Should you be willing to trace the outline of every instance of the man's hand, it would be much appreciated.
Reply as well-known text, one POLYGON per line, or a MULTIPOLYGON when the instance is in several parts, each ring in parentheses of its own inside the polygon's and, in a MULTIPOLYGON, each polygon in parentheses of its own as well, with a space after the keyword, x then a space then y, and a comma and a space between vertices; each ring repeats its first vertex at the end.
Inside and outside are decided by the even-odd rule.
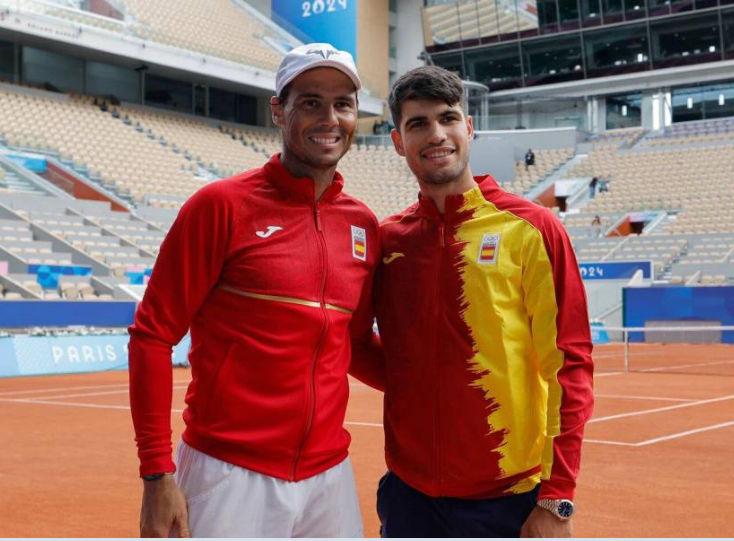
POLYGON ((522 527, 520 533, 520 537, 535 537, 564 538, 573 537, 572 521, 560 519, 545 509, 536 506, 522 527))
POLYGON ((155 481, 144 482, 144 487, 140 523, 140 537, 164 538, 170 535, 181 537, 189 537, 187 505, 183 493, 175 484, 172 475, 167 474, 162 478, 155 481))

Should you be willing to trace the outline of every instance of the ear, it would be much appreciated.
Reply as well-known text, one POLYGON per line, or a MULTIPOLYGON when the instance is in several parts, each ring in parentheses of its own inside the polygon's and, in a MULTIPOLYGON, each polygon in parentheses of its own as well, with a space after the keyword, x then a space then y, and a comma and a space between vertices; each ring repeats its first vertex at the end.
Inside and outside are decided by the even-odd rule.
POLYGON ((391 138, 395 148, 397 152, 400 156, 405 157, 405 152, 403 144, 402 137, 400 133, 396 128, 391 131, 391 138))
POLYGON ((473 140, 474 133, 473 122, 473 117, 471 116, 467 116, 466 119, 467 128, 468 132, 468 138, 470 141, 473 140))
POLYGON ((271 113, 272 119, 273 124, 278 127, 282 127, 283 104, 283 100, 275 95, 270 98, 271 113))

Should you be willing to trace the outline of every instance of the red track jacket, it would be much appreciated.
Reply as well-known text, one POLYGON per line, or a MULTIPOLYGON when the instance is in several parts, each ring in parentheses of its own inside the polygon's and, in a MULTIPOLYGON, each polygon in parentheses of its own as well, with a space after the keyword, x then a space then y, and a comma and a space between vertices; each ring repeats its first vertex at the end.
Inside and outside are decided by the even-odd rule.
POLYGON ((593 406, 591 344, 585 293, 570 242, 561 224, 550 211, 504 191, 489 177, 476 178, 480 187, 447 199, 443 217, 427 198, 385 221, 381 227, 383 258, 375 283, 376 312, 385 358, 384 373, 377 369, 373 357, 357 355, 353 361, 352 374, 374 386, 385 388, 386 457, 388 468, 413 487, 430 496, 486 498, 532 490, 542 479, 540 498, 573 498, 584 424, 590 418, 593 406))
POLYGON ((371 338, 372 323, 369 305, 373 272, 379 257, 378 223, 369 208, 342 192, 343 182, 339 174, 316 204, 312 179, 293 177, 275 156, 262 168, 214 183, 198 191, 182 208, 162 246, 145 295, 130 329, 130 394, 142 475, 176 470, 171 458, 172 350, 190 328, 192 380, 186 394, 184 442, 220 460, 292 482, 316 475, 345 459, 350 438, 343 425, 349 389, 346 375, 350 360, 350 334, 355 343, 371 338))

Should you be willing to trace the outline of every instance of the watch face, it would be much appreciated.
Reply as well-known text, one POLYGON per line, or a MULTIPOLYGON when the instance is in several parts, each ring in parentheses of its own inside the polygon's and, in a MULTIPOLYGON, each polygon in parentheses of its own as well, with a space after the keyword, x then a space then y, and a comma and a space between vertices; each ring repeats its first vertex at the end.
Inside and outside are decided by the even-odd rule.
POLYGON ((559 516, 563 518, 568 518, 572 516, 574 509, 573 503, 567 500, 563 500, 558 504, 557 511, 559 516))

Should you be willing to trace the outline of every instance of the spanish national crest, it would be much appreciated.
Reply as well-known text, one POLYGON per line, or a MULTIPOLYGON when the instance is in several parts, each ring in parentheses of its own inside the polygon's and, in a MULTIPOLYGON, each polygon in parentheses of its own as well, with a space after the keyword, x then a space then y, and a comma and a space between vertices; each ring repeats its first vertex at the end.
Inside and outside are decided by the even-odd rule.
POLYGON ((498 255, 500 240, 500 234, 484 234, 479 251, 478 262, 480 264, 496 264, 498 255))
POLYGON ((367 242, 365 229, 353 225, 351 226, 352 244, 352 254, 354 258, 364 261, 366 261, 367 251, 367 242))

